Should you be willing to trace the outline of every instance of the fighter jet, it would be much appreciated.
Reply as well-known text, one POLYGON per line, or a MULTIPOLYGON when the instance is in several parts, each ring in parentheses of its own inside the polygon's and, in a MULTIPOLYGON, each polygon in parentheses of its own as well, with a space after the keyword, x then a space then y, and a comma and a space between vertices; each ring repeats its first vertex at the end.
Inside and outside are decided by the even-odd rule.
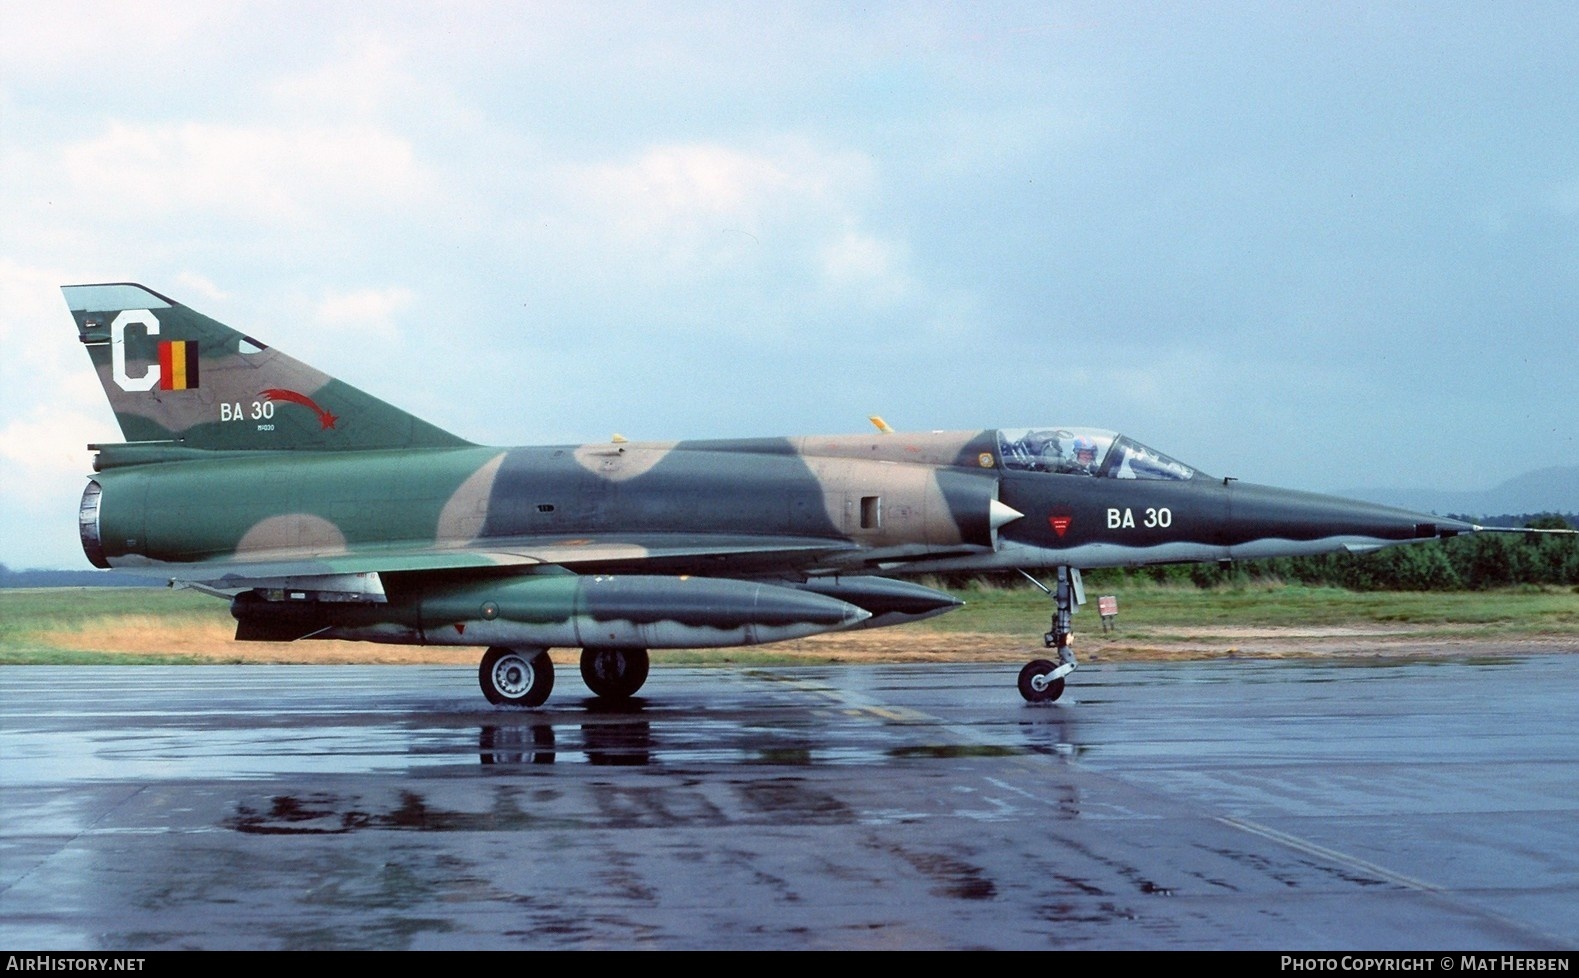
POLYGON ((145 571, 229 600, 240 641, 324 639, 485 648, 478 667, 481 692, 495 705, 531 707, 545 703, 555 683, 550 648, 579 649, 581 678, 598 698, 628 699, 644 686, 652 649, 742 646, 927 619, 960 606, 955 596, 902 578, 943 572, 1020 571, 1045 589, 1052 606, 1042 653, 1019 671, 1018 690, 1030 703, 1056 700, 1075 666, 1071 617, 1084 599, 1079 569, 1371 550, 1480 530, 1470 523, 1371 504, 1218 478, 1112 430, 1054 425, 911 434, 885 429, 872 434, 498 448, 466 441, 139 284, 63 286, 75 323, 126 440, 88 446, 97 456, 78 510, 82 546, 96 567, 145 571))

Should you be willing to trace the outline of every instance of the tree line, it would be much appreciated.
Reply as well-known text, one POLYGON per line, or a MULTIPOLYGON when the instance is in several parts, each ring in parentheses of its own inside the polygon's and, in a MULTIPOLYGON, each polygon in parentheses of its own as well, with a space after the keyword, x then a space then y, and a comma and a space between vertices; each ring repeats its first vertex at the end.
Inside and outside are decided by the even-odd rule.
POLYGON ((161 587, 165 585, 164 579, 103 570, 12 569, 0 562, 0 589, 48 587, 81 587, 104 586, 126 587, 130 586, 161 587))
MULTIPOLYGON (((1262 559, 1223 565, 1173 565, 1095 570, 1086 575, 1088 585, 1109 587, 1142 580, 1208 587, 1248 583, 1259 580, 1279 580, 1313 586, 1328 586, 1360 591, 1412 591, 1479 590, 1520 585, 1579 586, 1579 536, 1501 533, 1470 534, 1360 554, 1338 553, 1304 557, 1262 559)), ((1571 529, 1573 524, 1562 516, 1546 515, 1498 525, 1521 525, 1528 528, 1571 529)), ((1460 519, 1492 525, 1467 516, 1460 519)))

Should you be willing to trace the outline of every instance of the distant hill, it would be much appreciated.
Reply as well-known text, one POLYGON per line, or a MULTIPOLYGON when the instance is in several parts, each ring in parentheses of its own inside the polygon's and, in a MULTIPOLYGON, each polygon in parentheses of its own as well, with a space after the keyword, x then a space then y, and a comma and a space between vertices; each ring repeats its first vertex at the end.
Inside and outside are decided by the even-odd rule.
POLYGON ((1446 491, 1416 488, 1356 488, 1337 491, 1337 495, 1429 513, 1486 516, 1501 514, 1579 513, 1579 466, 1545 468, 1514 477, 1490 489, 1479 491, 1446 491))

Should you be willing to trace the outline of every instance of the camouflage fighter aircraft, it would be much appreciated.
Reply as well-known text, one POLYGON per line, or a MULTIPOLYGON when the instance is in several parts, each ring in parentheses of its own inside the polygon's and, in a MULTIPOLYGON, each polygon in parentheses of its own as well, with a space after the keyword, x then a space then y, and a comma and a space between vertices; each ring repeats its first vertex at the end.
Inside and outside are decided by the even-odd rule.
POLYGON ((959 606, 952 595, 895 577, 938 572, 1013 570, 1050 574, 1051 624, 1041 643, 1052 652, 1024 666, 1017 685, 1028 702, 1056 700, 1074 667, 1070 617, 1084 599, 1078 569, 1367 550, 1479 530, 1468 523, 1353 501, 1220 479, 1110 430, 1057 426, 938 432, 500 448, 478 445, 446 432, 139 284, 68 285, 62 290, 126 441, 88 446, 98 454, 78 512, 82 545, 94 566, 148 571, 229 600, 240 640, 350 639, 389 643, 487 647, 478 669, 482 691, 493 704, 540 706, 554 685, 550 647, 580 649, 581 677, 597 697, 630 698, 647 680, 650 649, 741 646, 926 619, 959 606))

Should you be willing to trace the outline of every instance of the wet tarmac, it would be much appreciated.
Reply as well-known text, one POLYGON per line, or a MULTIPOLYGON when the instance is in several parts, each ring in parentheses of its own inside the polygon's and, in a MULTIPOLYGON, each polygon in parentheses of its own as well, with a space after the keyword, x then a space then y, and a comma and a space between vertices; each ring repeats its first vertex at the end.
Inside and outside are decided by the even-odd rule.
POLYGON ((1460 661, 1228 661, 1082 668, 1059 703, 1030 707, 1014 692, 1014 666, 844 666, 821 668, 658 668, 635 705, 612 711, 583 696, 569 668, 548 708, 520 713, 486 707, 471 669, 446 667, 0 667, 0 947, 46 950, 425 948, 620 949, 1579 949, 1579 654, 1460 661))

